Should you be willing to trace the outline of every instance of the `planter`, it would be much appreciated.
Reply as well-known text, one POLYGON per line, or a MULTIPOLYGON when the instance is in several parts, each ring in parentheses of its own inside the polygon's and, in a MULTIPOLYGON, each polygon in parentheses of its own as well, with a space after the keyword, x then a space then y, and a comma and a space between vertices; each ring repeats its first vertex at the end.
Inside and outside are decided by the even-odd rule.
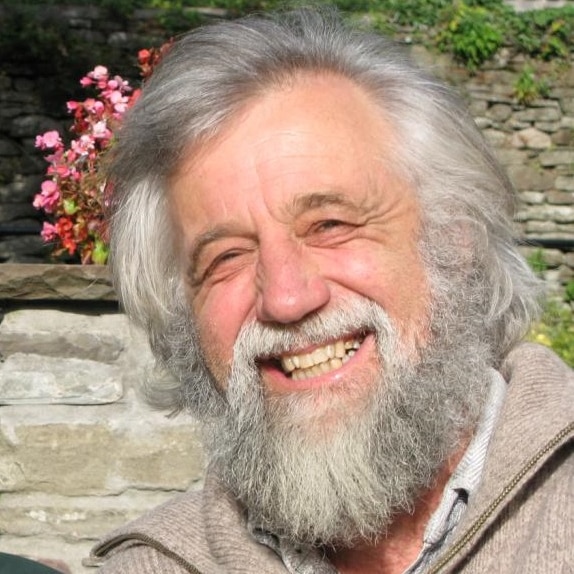
POLYGON ((96 265, 35 264, 7 264, 0 264, 0 300, 21 300, 36 301, 40 300, 77 301, 115 301, 116 297, 112 284, 108 266, 96 265))

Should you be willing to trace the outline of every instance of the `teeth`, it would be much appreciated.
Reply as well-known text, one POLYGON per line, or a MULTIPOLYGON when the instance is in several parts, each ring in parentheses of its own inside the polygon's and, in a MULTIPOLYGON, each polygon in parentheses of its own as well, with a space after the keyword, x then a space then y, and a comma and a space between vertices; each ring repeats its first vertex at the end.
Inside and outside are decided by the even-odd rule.
POLYGON ((343 341, 341 340, 316 349, 310 353, 298 355, 285 356, 281 358, 281 365, 284 371, 291 374, 293 380, 301 380, 319 375, 341 367, 345 363, 354 355, 361 344, 362 340, 355 339, 343 341))

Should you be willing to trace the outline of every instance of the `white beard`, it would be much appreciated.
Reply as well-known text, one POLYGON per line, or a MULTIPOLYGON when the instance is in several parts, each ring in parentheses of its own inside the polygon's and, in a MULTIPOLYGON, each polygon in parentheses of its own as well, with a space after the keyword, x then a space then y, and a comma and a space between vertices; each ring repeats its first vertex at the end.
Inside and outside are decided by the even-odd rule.
POLYGON ((360 540, 373 540, 384 533, 398 512, 411 511, 418 494, 432 484, 439 470, 457 447, 462 436, 476 423, 485 392, 488 354, 471 334, 447 329, 449 337, 436 333, 428 346, 415 352, 402 347, 387 315, 379 306, 363 298, 358 297, 343 309, 328 313, 319 313, 294 326, 269 326, 253 323, 243 328, 235 344, 233 365, 227 386, 227 407, 225 415, 205 423, 206 450, 222 480, 248 509, 250 520, 267 530, 301 544, 349 546, 360 540), (370 385, 357 385, 350 381, 331 387, 279 396, 265 396, 257 366, 258 357, 291 351, 353 333, 359 330, 375 333, 382 374, 370 385))

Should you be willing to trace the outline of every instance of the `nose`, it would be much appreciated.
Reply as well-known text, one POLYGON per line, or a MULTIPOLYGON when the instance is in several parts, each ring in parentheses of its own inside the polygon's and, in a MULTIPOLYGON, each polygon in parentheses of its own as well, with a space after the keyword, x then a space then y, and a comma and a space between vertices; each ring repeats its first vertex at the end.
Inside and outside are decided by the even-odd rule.
POLYGON ((320 309, 327 304, 330 298, 330 291, 328 283, 322 276, 318 267, 312 260, 309 254, 304 253, 305 247, 299 247, 294 241, 285 240, 280 242, 276 241, 266 248, 260 248, 257 272, 257 293, 256 312, 258 320, 263 322, 294 323, 299 321, 309 314, 320 309))

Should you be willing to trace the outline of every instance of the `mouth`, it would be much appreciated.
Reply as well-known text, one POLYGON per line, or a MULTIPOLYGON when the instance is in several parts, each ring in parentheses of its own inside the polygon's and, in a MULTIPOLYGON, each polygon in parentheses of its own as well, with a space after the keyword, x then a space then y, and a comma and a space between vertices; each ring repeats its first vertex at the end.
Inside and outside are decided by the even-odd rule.
POLYGON ((352 358, 358 350, 365 339, 365 334, 330 342, 311 351, 302 353, 285 354, 277 359, 283 372, 287 377, 295 381, 300 381, 331 372, 340 368, 352 358))

